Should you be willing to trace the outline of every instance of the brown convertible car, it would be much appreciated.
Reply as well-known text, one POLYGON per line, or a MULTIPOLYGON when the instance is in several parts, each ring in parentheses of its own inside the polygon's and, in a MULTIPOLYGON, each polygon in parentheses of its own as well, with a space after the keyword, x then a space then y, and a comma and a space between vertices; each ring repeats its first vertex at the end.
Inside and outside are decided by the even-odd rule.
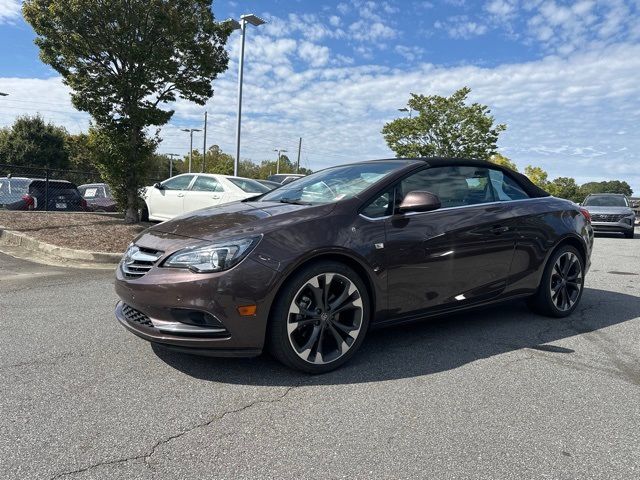
POLYGON ((190 213, 147 229, 132 243, 117 270, 116 290, 121 299, 116 308, 116 317, 125 328, 144 339, 186 352, 220 356, 254 356, 266 349, 285 364, 307 372, 320 373, 336 368, 355 354, 370 327, 406 322, 518 298, 526 299, 531 308, 545 315, 564 317, 572 313, 580 301, 593 243, 593 233, 588 213, 571 202, 551 197, 522 175, 488 162, 459 159, 426 158, 378 160, 339 166, 320 171, 257 197, 190 213))

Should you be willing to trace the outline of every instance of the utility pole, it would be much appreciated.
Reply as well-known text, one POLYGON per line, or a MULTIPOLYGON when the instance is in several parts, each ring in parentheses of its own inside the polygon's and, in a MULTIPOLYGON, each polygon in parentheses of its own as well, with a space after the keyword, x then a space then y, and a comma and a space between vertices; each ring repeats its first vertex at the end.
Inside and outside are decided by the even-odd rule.
POLYGON ((203 157, 201 173, 204 173, 205 170, 206 156, 207 132, 207 113, 205 110, 204 119, 204 130, 203 151, 203 157))
POLYGON ((179 155, 174 153, 168 153, 170 154, 166 154, 169 158, 170 167, 169 172, 169 178, 170 178, 174 175, 172 174, 173 168, 173 157, 179 157, 179 155))
POLYGON ((288 151, 284 149, 274 149, 274 151, 278 153, 277 162, 276 174, 279 174, 279 167, 281 155, 281 153, 285 153, 288 151))
POLYGON ((296 167, 296 174, 299 173, 300 162, 301 150, 302 141, 302 137, 300 137, 299 140, 298 151, 296 167))

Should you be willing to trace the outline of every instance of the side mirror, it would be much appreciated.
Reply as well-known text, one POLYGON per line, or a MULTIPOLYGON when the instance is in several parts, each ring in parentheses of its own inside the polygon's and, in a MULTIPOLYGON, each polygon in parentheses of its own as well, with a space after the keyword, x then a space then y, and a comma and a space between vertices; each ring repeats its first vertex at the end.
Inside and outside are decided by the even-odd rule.
POLYGON ((399 213, 414 212, 426 212, 436 210, 441 207, 441 203, 437 195, 427 191, 410 191, 404 198, 398 209, 399 213))
POLYGON ((157 182, 152 186, 155 188, 161 190, 165 189, 164 188, 162 184, 158 182, 157 182))

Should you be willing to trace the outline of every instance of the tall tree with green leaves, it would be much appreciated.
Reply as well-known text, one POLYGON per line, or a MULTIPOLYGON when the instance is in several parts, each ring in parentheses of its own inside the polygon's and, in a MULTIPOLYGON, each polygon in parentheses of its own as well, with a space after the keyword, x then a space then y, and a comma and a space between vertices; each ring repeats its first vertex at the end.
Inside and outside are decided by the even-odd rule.
POLYGON ((17 118, 11 127, 0 130, 0 163, 23 166, 42 167, 47 167, 55 169, 65 169, 69 167, 69 152, 65 142, 69 134, 64 128, 45 122, 41 116, 25 116, 17 118))
POLYGON ((545 170, 540 167, 536 167, 529 165, 525 168, 525 174, 534 184, 543 189, 546 189, 548 185, 548 174, 545 170))
POLYGON ((590 194, 601 193, 614 193, 623 194, 629 196, 633 195, 633 190, 626 181, 612 180, 613 181, 589 182, 580 186, 580 194, 583 198, 590 194))
POLYGON ((580 193, 580 189, 574 178, 568 177, 558 177, 547 184, 546 190, 552 195, 556 197, 571 200, 575 202, 580 202, 582 201, 580 193))
POLYGON ((518 172, 517 166, 512 160, 505 156, 499 153, 491 155, 489 161, 496 164, 510 169, 516 172, 518 172))
POLYGON ((461 157, 487 160, 496 153, 499 134, 507 128, 505 124, 494 124, 489 107, 478 103, 467 105, 466 100, 471 91, 467 86, 446 97, 436 95, 426 96, 412 93, 407 105, 414 113, 411 117, 399 118, 388 123, 382 128, 382 133, 390 149, 394 151, 398 157, 423 157, 432 156, 461 157))
POLYGON ((24 0, 23 15, 36 31, 41 59, 61 74, 66 85, 71 88, 73 106, 92 115, 96 137, 92 143, 94 148, 104 148, 97 157, 101 173, 111 185, 116 198, 125 208, 127 222, 137 222, 138 193, 143 184, 144 167, 155 150, 158 137, 149 135, 148 128, 166 124, 174 113, 170 108, 161 108, 178 97, 203 105, 213 94, 212 81, 227 68, 228 57, 224 47, 232 27, 215 22, 210 0, 24 0))

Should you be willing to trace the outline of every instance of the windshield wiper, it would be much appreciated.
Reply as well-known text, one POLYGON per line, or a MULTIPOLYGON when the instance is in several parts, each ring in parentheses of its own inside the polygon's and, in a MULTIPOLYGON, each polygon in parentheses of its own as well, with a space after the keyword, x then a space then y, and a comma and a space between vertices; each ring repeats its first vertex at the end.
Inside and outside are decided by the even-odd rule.
POLYGON ((278 201, 281 203, 293 204, 298 205, 311 205, 311 203, 309 202, 304 202, 299 199, 293 198, 283 198, 278 201))

